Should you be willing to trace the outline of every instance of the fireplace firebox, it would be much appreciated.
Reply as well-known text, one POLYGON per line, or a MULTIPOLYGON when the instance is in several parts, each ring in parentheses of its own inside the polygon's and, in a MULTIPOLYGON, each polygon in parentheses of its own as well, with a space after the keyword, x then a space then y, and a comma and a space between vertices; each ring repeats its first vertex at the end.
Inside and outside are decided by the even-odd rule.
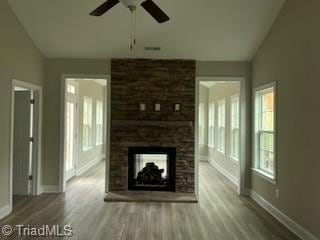
POLYGON ((176 148, 148 147, 129 147, 128 152, 128 190, 136 190, 159 191, 175 191, 175 175, 176 153, 176 148))

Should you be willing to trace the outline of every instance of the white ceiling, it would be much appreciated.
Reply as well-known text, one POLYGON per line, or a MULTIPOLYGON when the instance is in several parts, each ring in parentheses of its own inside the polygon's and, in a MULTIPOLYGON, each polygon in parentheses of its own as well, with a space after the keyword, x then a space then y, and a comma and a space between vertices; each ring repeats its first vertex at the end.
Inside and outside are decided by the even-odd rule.
POLYGON ((240 61, 251 60, 266 35, 279 12, 285 0, 153 0, 172 18, 169 23, 159 24, 153 19, 140 6, 137 11, 137 47, 132 53, 129 49, 130 25, 130 13, 123 5, 119 4, 102 17, 94 17, 87 15, 104 0, 7 0, 31 37, 46 57, 55 58, 115 58, 119 57, 134 58, 152 58, 210 60, 240 61), (148 52, 144 51, 144 46, 161 46, 161 52, 148 52))

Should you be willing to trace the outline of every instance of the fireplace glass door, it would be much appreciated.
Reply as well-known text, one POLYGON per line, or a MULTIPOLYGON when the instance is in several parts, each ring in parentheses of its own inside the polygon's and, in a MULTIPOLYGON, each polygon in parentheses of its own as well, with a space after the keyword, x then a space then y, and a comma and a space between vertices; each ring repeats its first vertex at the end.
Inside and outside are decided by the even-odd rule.
POLYGON ((167 173, 167 168, 168 156, 165 154, 136 154, 135 157, 135 169, 134 176, 137 181, 137 185, 165 185, 168 176, 167 173))
POLYGON ((129 151, 129 190, 158 190, 160 191, 173 190, 174 176, 175 178, 174 168, 173 164, 175 164, 175 150, 173 155, 172 149, 165 149, 143 148, 131 148, 129 151))

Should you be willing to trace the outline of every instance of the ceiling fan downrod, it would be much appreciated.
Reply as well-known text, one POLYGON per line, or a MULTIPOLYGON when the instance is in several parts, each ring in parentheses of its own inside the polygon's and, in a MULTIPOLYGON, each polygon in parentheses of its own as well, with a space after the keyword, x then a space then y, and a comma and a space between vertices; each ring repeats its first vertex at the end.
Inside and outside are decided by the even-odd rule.
POLYGON ((131 29, 130 46, 130 47, 131 52, 136 44, 136 23, 137 25, 136 20, 136 6, 132 5, 128 6, 129 11, 130 9, 131 15, 131 29))

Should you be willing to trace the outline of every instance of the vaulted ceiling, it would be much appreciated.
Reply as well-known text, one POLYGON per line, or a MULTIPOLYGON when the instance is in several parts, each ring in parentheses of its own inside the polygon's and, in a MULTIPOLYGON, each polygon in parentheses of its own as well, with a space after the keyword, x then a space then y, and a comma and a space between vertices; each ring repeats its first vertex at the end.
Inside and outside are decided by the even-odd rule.
POLYGON ((285 0, 154 0, 172 19, 168 22, 160 25, 146 12, 141 7, 137 8, 137 45, 133 52, 129 50, 130 37, 130 12, 120 3, 102 17, 92 17, 87 14, 104 1, 102 0, 7 0, 30 36, 45 56, 51 58, 113 58, 117 57, 152 58, 172 58, 204 60, 243 61, 252 59, 256 51, 265 37, 284 4, 285 0), (144 51, 145 46, 161 47, 161 51, 157 52, 144 51))

